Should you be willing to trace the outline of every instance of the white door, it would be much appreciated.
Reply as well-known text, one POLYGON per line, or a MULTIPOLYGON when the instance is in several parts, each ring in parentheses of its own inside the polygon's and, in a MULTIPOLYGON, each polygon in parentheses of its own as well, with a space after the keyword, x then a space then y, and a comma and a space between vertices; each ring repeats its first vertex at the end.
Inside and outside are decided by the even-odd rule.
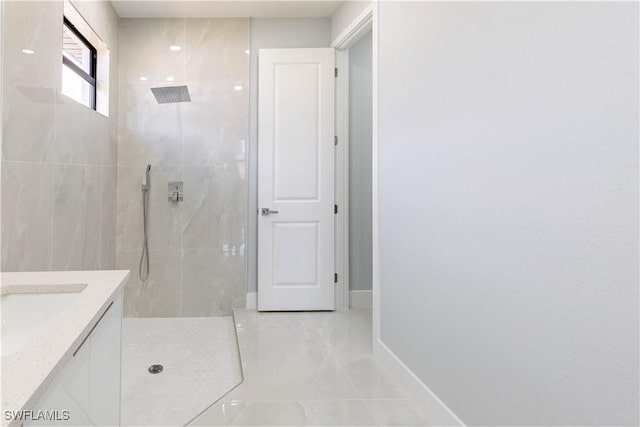
POLYGON ((334 49, 327 48, 305 49, 263 49, 259 50, 258 128, 258 309, 262 311, 295 310, 334 310, 334 49))

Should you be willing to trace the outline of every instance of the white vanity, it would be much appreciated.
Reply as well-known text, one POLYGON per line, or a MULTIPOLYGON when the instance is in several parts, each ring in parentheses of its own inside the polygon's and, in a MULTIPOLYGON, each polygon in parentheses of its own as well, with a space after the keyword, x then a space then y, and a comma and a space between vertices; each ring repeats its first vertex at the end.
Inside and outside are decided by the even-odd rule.
POLYGON ((2 401, 2 425, 17 426, 88 426, 118 426, 120 416, 120 373, 122 305, 122 288, 128 276, 129 271, 87 271, 74 272, 1 273, 2 361, 1 373, 2 401))

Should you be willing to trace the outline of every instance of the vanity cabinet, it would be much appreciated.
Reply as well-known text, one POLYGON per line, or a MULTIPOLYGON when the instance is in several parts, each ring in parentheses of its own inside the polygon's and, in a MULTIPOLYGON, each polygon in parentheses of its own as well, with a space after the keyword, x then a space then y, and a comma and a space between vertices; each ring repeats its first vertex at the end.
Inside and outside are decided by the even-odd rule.
POLYGON ((76 354, 69 360, 50 386, 34 409, 36 411, 57 411, 58 418, 66 418, 63 411, 68 411, 68 420, 41 420, 25 422, 23 426, 119 426, 120 416, 120 383, 122 304, 122 293, 119 292, 83 344, 76 350, 76 354))

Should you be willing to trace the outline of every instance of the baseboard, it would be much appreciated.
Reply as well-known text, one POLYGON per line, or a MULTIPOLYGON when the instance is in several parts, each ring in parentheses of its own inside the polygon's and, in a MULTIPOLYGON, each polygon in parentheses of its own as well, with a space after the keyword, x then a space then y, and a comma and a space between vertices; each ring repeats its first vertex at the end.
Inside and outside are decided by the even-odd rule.
POLYGON ((425 409, 425 414, 434 425, 439 426, 466 426, 411 370, 384 344, 379 339, 377 344, 378 348, 377 355, 379 363, 393 376, 394 376, 412 398, 425 409))
POLYGON ((372 290, 354 290, 349 292, 349 306, 355 308, 372 308, 372 290))
POLYGON ((255 292, 248 292, 246 296, 246 308, 249 309, 256 309, 257 307, 257 293, 255 292))

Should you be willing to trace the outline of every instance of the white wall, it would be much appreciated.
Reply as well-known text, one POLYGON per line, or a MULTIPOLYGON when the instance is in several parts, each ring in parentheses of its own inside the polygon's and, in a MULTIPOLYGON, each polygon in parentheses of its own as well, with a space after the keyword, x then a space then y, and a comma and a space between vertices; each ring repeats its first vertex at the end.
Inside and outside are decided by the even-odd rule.
POLYGON ((349 207, 349 285, 351 290, 370 290, 372 283, 372 184, 371 180, 372 144, 372 37, 370 32, 362 38, 353 46, 349 50, 349 207))
POLYGON ((369 1, 363 1, 355 0, 353 1, 344 1, 338 10, 331 16, 331 41, 335 40, 364 10, 368 6, 373 2, 369 1))
POLYGON ((299 48, 330 47, 331 23, 328 18, 255 18, 251 19, 250 54, 250 115, 249 138, 249 193, 247 254, 248 258, 248 293, 256 293, 257 285, 257 154, 257 113, 258 51, 262 48, 299 48))
POLYGON ((380 212, 381 340, 468 425, 638 425, 638 51, 638 3, 591 2, 406 2, 380 2, 379 194, 380 212))

